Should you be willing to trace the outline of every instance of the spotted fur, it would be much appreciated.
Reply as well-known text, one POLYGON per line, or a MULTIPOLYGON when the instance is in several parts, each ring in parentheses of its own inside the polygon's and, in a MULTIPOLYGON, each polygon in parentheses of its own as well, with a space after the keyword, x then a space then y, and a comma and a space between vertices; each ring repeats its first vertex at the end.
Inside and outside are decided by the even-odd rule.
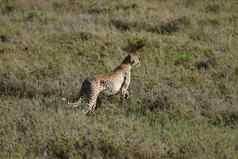
POLYGON ((75 107, 77 107, 80 103, 80 98, 85 96, 88 102, 88 111, 85 113, 94 112, 96 107, 97 101, 97 99, 100 93, 102 93, 109 96, 119 94, 120 92, 122 100, 123 98, 127 99, 129 96, 128 88, 130 84, 131 78, 131 70, 132 66, 139 65, 140 61, 138 56, 134 54, 129 54, 123 61, 120 65, 113 70, 111 74, 102 76, 97 76, 93 78, 88 79, 90 78, 84 80, 82 84, 78 98, 79 98, 77 102, 73 103, 70 103, 75 107))

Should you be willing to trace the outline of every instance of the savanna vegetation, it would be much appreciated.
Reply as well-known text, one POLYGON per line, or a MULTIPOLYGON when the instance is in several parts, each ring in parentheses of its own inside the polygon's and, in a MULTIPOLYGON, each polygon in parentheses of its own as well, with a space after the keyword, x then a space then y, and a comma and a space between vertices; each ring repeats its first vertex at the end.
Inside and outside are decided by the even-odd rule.
POLYGON ((146 158, 171 159, 238 159, 238 4, 237 0, 96 0, 0 0, 0 158, 5 159, 92 159, 142 159, 146 158), (141 57, 141 66, 132 70, 132 82, 130 88, 130 98, 122 106, 118 95, 112 98, 102 97, 102 103, 93 115, 87 116, 83 114, 84 105, 77 109, 72 109, 61 100, 64 96, 69 98, 78 93, 82 79, 95 74, 106 74, 116 67, 127 54, 123 50, 139 44, 145 45, 143 49, 139 52, 141 57))

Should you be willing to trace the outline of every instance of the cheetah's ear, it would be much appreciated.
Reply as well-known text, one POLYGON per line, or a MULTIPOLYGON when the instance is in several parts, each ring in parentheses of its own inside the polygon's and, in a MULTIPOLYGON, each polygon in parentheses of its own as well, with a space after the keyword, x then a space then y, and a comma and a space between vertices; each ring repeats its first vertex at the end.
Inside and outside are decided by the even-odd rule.
POLYGON ((130 63, 134 64, 135 62, 135 58, 139 58, 139 54, 136 52, 132 52, 134 53, 128 53, 130 63))
POLYGON ((129 56, 130 57, 129 60, 131 64, 134 64, 135 62, 133 57, 135 56, 135 53, 130 53, 129 56))

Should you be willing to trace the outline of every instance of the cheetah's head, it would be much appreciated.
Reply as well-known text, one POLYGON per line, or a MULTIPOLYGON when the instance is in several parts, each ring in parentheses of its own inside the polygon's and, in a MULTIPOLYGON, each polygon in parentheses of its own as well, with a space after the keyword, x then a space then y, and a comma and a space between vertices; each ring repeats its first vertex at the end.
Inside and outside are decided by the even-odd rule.
POLYGON ((132 66, 136 66, 140 65, 140 60, 138 55, 137 54, 133 54, 131 53, 124 59, 123 63, 128 64, 130 64, 132 66))

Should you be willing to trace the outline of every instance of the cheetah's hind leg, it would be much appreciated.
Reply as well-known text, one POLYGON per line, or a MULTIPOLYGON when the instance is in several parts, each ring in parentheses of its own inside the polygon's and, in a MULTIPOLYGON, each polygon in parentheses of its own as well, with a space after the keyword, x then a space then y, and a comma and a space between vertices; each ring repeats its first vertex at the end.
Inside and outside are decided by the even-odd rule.
POLYGON ((122 92, 121 90, 120 100, 120 104, 123 105, 124 105, 124 101, 128 99, 129 98, 129 94, 128 90, 123 90, 122 92))
POLYGON ((88 110, 84 113, 87 115, 90 113, 94 113, 96 109, 98 96, 99 94, 99 92, 97 92, 89 99, 88 106, 88 110))
POLYGON ((88 110, 86 110, 84 111, 85 115, 88 115, 92 113, 96 113, 95 112, 96 105, 90 105, 92 106, 88 106, 88 110))

